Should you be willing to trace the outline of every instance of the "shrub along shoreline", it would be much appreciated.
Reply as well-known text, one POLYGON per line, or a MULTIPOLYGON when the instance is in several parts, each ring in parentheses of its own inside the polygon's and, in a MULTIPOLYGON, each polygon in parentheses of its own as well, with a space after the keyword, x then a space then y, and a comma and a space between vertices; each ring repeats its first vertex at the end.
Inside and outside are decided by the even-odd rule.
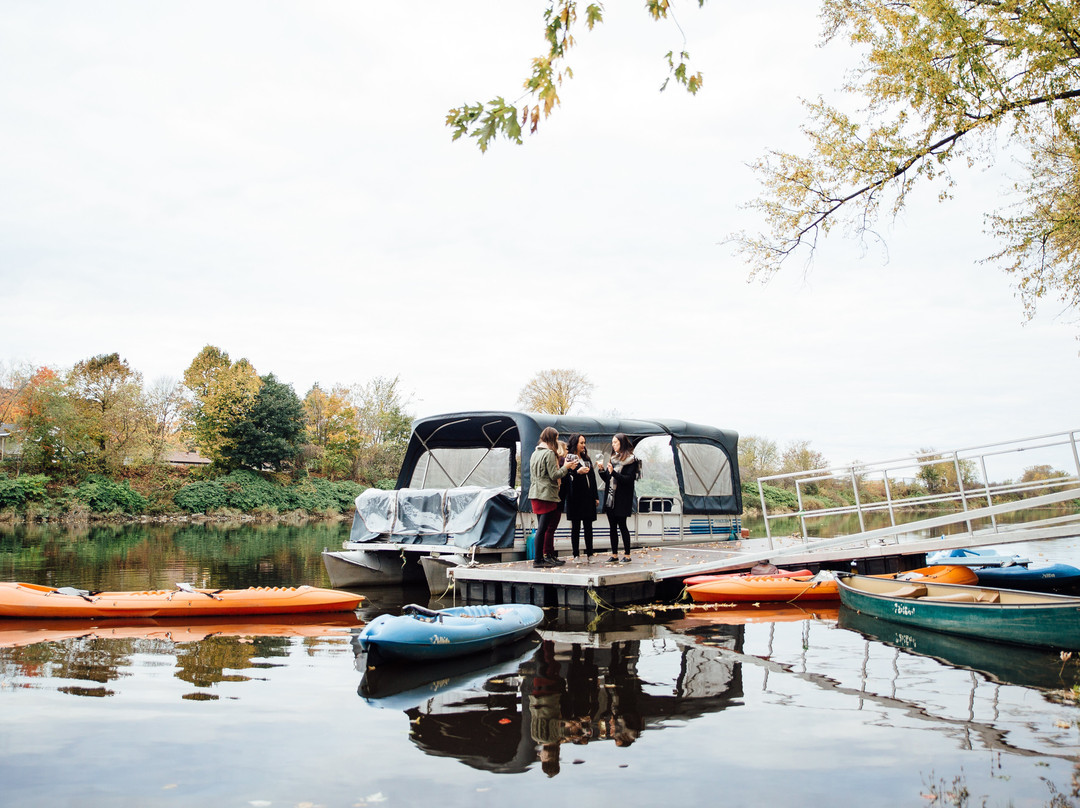
POLYGON ((42 474, 13 477, 0 471, 0 522, 168 521, 190 521, 234 519, 268 521, 282 519, 340 519, 353 511, 355 498, 368 487, 350 480, 335 481, 309 476, 294 481, 288 475, 240 470, 217 477, 197 476, 185 471, 152 468, 134 471, 121 480, 94 474, 75 482, 56 481, 42 474))

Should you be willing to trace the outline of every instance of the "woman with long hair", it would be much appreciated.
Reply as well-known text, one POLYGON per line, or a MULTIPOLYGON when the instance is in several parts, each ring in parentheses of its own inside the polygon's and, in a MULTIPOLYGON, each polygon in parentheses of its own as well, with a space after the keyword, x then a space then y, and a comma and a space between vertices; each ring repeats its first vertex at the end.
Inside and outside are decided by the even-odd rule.
POLYGON ((612 455, 605 467, 600 469, 599 473, 605 484, 604 510, 608 517, 611 552, 610 562, 618 562, 618 533, 622 535, 623 549, 624 555, 621 562, 630 562, 630 535, 626 521, 633 512, 635 480, 641 477, 641 462, 634 456, 629 438, 623 433, 616 433, 612 439, 612 455))
POLYGON ((541 431, 539 441, 530 458, 530 475, 529 496, 533 513, 538 516, 538 524, 536 529, 534 567, 549 567, 564 564, 554 556, 554 541, 555 531, 560 520, 560 480, 579 466, 576 459, 560 465, 558 454, 558 431, 550 426, 541 431))
POLYGON ((595 520, 599 503, 598 487, 592 461, 588 453, 585 436, 578 434, 572 434, 568 443, 568 458, 577 458, 580 464, 576 472, 566 477, 564 483, 564 512, 571 524, 571 541, 573 558, 578 558, 581 534, 584 533, 584 548, 586 559, 591 558, 593 554, 593 524, 595 520))

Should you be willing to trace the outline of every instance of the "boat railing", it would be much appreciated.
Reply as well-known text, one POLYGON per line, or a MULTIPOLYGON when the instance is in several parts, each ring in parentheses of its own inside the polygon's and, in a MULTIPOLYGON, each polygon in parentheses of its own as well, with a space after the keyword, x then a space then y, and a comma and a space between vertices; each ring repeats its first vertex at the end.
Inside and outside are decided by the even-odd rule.
MULTIPOLYGON (((809 543, 811 534, 823 539, 830 528, 856 517, 859 528, 843 538, 891 537, 895 540, 906 534, 922 534, 931 529, 964 523, 969 536, 975 534, 975 521, 989 519, 991 531, 999 531, 998 517, 1080 498, 1080 429, 941 452, 928 449, 907 457, 766 476, 758 479, 758 493, 769 548, 774 547, 773 525, 779 521, 797 520, 800 529, 796 536, 809 543), (794 512, 770 509, 765 493, 765 484, 794 491, 797 507, 794 512), (993 480, 990 471, 1025 469, 1018 479, 993 480), (957 510, 944 517, 924 518, 927 511, 957 510), (870 522, 879 523, 887 512, 889 525, 880 528, 870 522)), ((1080 519, 1078 514, 1055 520, 1061 522, 1080 519)), ((1016 521, 1008 523, 1008 530, 1016 530, 1016 521)), ((1033 525, 1035 516, 1025 522, 1033 525)))

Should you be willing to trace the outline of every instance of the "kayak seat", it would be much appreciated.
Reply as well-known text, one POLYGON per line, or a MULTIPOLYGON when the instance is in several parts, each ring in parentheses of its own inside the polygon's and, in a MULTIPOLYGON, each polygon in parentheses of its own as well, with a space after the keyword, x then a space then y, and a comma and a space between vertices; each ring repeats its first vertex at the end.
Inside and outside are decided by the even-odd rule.
POLYGON ((980 603, 997 603, 1000 599, 997 592, 958 592, 949 594, 926 597, 925 600, 939 602, 957 602, 980 603))
POLYGON ((431 622, 443 617, 439 611, 430 609, 416 604, 409 604, 403 607, 402 611, 404 615, 410 615, 416 618, 431 622))
POLYGON ((919 584, 912 584, 890 592, 891 597, 906 598, 919 598, 924 597, 927 593, 927 589, 925 585, 919 584))

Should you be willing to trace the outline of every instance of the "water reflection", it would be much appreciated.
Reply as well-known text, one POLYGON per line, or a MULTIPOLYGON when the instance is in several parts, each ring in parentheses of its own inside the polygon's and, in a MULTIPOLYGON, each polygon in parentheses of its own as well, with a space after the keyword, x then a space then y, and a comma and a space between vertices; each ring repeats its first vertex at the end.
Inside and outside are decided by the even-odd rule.
POLYGON ((226 620, 221 618, 121 620, 94 623, 83 620, 0 620, 0 680, 7 684, 19 682, 28 687, 42 687, 53 679, 59 691, 73 695, 110 696, 116 691, 102 686, 130 677, 140 656, 172 657, 174 678, 203 689, 222 682, 245 681, 248 677, 236 671, 260 669, 278 664, 266 660, 288 657, 295 638, 347 637, 350 630, 361 625, 359 618, 349 613, 329 616, 280 616, 226 620), (97 683, 99 687, 65 684, 70 681, 97 683))
POLYGON ((601 742, 628 748, 650 731, 660 731, 674 719, 687 719, 739 705, 742 694, 738 665, 715 657, 708 644, 737 649, 741 645, 742 626, 718 625, 709 630, 709 643, 701 643, 697 637, 672 634, 658 624, 607 627, 624 638, 605 641, 598 634, 589 642, 565 641, 565 631, 544 631, 544 639, 510 647, 502 653, 519 655, 502 661, 482 655, 432 665, 368 667, 358 643, 354 643, 358 669, 365 671, 358 692, 371 706, 403 710, 412 742, 429 755, 453 757, 474 768, 503 772, 523 771, 538 762, 550 777, 561 771, 563 748, 601 742), (664 662, 664 682, 645 682, 638 673, 642 641, 665 644, 665 654, 650 653, 651 662, 664 662))
POLYGON ((34 524, 0 525, 0 579, 55 586, 72 585, 108 591, 171 588, 178 580, 222 588, 244 588, 250 586, 298 585, 329 586, 320 554, 323 547, 338 547, 349 529, 346 522, 309 522, 298 524, 210 523, 195 523, 58 526, 34 524))
POLYGON ((945 634, 908 625, 900 626, 844 608, 840 613, 839 625, 857 632, 870 639, 898 648, 907 653, 932 658, 952 667, 970 670, 995 683, 1016 685, 1043 690, 1067 690, 1080 685, 1080 666, 1072 658, 1063 660, 1059 652, 1021 646, 1005 645, 977 639, 945 634))

